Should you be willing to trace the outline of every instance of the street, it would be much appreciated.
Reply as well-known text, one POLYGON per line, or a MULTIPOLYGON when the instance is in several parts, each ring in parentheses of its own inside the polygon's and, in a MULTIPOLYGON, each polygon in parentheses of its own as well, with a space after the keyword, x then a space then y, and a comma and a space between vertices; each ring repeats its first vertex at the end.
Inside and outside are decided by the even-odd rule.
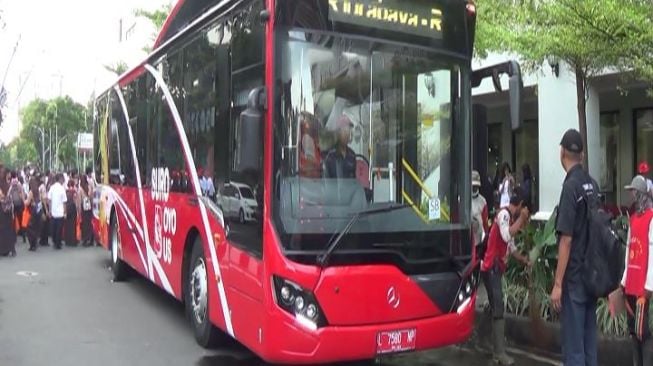
MULTIPOLYGON (((111 283, 108 265, 109 254, 99 248, 66 248, 56 252, 50 247, 42 247, 35 253, 28 252, 25 244, 19 239, 17 258, 0 258, 0 366, 149 365, 256 366, 265 364, 236 343, 227 349, 205 350, 196 345, 183 313, 183 306, 167 294, 141 277, 135 276, 123 283, 111 283)), ((397 356, 380 360, 382 365, 478 366, 491 364, 490 357, 456 347, 451 347, 441 350, 397 356)), ((518 365, 541 366, 553 364, 515 355, 518 365)))

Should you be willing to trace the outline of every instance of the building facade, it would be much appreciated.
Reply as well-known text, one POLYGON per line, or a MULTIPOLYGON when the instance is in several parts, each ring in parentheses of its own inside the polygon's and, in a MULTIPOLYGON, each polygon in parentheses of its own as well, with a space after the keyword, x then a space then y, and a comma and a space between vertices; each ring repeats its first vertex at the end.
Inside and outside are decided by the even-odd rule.
MULTIPOLYGON (((495 92, 491 79, 487 80, 478 88, 474 90, 474 102, 487 106, 488 126, 488 171, 492 180, 497 167, 507 161, 512 167, 517 181, 522 182, 522 167, 528 163, 534 176, 534 198, 536 209, 544 214, 552 211, 557 204, 565 173, 562 168, 559 157, 560 152, 559 141, 568 128, 578 128, 576 80, 573 70, 562 62, 551 65, 546 61, 536 72, 524 73, 524 97, 522 107, 523 126, 517 131, 511 130, 507 92, 495 92)), ((628 79, 628 75, 607 72, 589 79, 586 95, 587 135, 587 148, 589 171, 598 183, 607 205, 617 208, 630 206, 630 198, 622 188, 631 181, 639 162, 645 161, 653 165, 653 100, 647 93, 646 83, 628 79)), ((507 55, 491 55, 487 58, 473 62, 476 68, 518 58, 507 55)), ((502 81, 503 89, 507 90, 507 79, 502 81)))

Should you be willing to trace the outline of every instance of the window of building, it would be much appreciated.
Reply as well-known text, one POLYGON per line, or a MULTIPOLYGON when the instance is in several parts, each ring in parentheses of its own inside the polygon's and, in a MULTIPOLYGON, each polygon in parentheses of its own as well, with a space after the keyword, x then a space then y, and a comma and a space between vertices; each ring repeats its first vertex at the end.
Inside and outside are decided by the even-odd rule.
POLYGON ((642 161, 646 161, 649 165, 653 164, 653 108, 643 109, 635 110, 634 114, 636 138, 635 155, 635 165, 634 173, 637 172, 636 166, 642 161))
MULTIPOLYGON (((502 128, 502 123, 487 123, 488 149, 488 160, 487 171, 490 179, 494 179, 497 172, 503 161, 502 150, 503 139, 502 128)), ((494 186, 495 190, 498 187, 494 186)))
POLYGON ((620 163, 618 157, 620 133, 619 130, 619 112, 607 112, 600 115, 600 140, 599 151, 597 157, 600 161, 598 166, 600 170, 597 175, 600 190, 605 196, 607 203, 616 203, 619 191, 616 178, 620 169, 620 163))
POLYGON ((537 187, 539 167, 539 151, 538 124, 538 120, 525 120, 521 128, 514 133, 514 144, 513 150, 514 156, 513 163, 514 175, 517 182, 520 185, 526 190, 530 200, 534 205, 530 210, 536 210, 538 194, 537 187), (525 179, 530 174, 530 182, 525 179))

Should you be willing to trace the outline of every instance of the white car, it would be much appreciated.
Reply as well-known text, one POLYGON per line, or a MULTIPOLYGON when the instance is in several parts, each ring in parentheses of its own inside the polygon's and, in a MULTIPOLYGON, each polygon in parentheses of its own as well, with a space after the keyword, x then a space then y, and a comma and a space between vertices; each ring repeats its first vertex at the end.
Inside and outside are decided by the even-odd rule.
POLYGON ((226 217, 238 218, 239 222, 243 224, 247 222, 256 221, 258 218, 258 205, 252 190, 248 185, 241 183, 231 182, 224 185, 224 187, 220 190, 217 201, 218 205, 222 210, 226 217))

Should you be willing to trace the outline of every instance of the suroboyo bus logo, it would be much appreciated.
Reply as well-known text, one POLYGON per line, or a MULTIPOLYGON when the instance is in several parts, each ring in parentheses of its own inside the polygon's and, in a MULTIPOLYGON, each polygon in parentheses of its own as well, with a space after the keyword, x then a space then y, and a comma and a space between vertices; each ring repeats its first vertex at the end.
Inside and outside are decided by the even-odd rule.
POLYGON ((152 188, 151 193, 153 200, 167 202, 171 185, 171 181, 168 167, 163 168, 159 167, 160 168, 153 168, 151 176, 151 184, 152 188))
POLYGON ((152 168, 152 187, 151 194, 153 200, 160 203, 155 204, 154 227, 154 238, 153 249, 157 258, 168 264, 172 264, 172 250, 171 252, 172 241, 177 229, 177 220, 176 209, 165 205, 168 201, 171 184, 170 176, 168 168, 152 168))

